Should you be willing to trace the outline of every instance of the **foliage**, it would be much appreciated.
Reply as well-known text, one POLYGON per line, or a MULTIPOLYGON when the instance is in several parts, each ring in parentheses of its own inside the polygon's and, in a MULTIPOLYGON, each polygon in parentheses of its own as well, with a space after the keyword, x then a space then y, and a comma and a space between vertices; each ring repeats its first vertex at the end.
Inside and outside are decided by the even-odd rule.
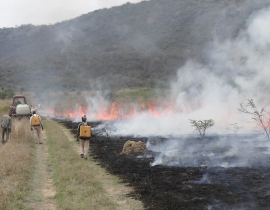
POLYGON ((4 90, 0 92, 0 99, 4 100, 5 99, 11 99, 15 94, 14 90, 10 89, 6 89, 8 90, 4 90))
POLYGON ((240 104, 241 109, 238 109, 240 112, 251 115, 252 119, 252 122, 259 128, 263 131, 263 133, 267 139, 270 139, 270 112, 268 112, 263 108, 260 110, 257 108, 253 100, 254 99, 247 99, 247 104, 244 108, 243 104, 240 104))
POLYGON ((203 139, 205 135, 206 129, 212 127, 214 125, 214 121, 212 119, 206 120, 197 120, 199 121, 195 120, 191 120, 190 118, 190 121, 191 125, 195 127, 195 131, 196 129, 199 133, 202 139, 203 139))
MULTIPOLYGON (((89 89, 94 90, 99 89, 101 83, 103 88, 120 89, 138 87, 154 87, 156 83, 163 87, 168 86, 168 81, 173 78, 177 69, 184 65, 187 59, 192 58, 203 61, 202 53, 205 45, 212 40, 213 27, 221 27, 214 31, 223 31, 224 26, 233 25, 230 29, 232 33, 227 34, 237 34, 239 29, 252 11, 247 0, 240 1, 192 0, 187 1, 171 0, 152 0, 150 1, 143 1, 137 4, 127 4, 117 7, 95 11, 70 20, 52 25, 43 26, 25 25, 14 28, 8 28, 0 29, 0 70, 1 84, 6 88, 13 88, 19 91, 28 90, 60 89, 74 90, 89 89), (238 8, 242 8, 240 17, 238 8), (227 5, 229 13, 225 13, 227 5), (222 22, 218 17, 222 14, 222 22)), ((268 4, 257 1, 251 5, 257 8, 265 8, 268 4)))

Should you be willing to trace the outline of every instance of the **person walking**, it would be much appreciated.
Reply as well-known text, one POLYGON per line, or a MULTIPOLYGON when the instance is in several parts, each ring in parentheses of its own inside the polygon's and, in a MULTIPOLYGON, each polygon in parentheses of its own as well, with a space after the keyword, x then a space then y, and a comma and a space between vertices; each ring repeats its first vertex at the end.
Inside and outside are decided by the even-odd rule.
POLYGON ((80 153, 81 158, 87 159, 87 157, 90 145, 91 133, 91 128, 87 123, 87 119, 85 114, 82 118, 82 122, 78 125, 77 132, 77 141, 79 141, 80 145, 81 155, 80 153))
POLYGON ((42 144, 41 135, 41 128, 42 130, 44 129, 41 121, 41 117, 38 115, 37 115, 35 110, 33 110, 32 115, 30 118, 30 121, 31 131, 34 131, 35 136, 36 134, 35 143, 38 144, 42 144))
POLYGON ((4 115, 2 119, 1 125, 2 131, 2 144, 6 143, 9 139, 9 135, 11 131, 12 125, 11 113, 8 115, 4 115), (6 141, 4 138, 6 135, 6 141))

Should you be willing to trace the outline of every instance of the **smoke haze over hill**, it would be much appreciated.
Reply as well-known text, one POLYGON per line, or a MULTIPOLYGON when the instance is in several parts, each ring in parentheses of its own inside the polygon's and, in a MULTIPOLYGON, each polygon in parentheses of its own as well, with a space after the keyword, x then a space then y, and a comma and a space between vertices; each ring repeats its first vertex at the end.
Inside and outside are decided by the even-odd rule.
POLYGON ((245 25, 245 21, 252 13, 269 6, 269 2, 262 0, 254 2, 248 0, 242 1, 180 1, 176 0, 162 1, 151 0, 141 2, 137 4, 127 4, 109 9, 104 9, 92 12, 73 19, 61 22, 53 25, 43 26, 25 25, 15 28, 0 29, 0 75, 2 79, 1 86, 8 88, 16 86, 17 89, 40 91, 44 89, 52 89, 72 91, 84 89, 96 90, 101 86, 105 89, 116 89, 139 87, 167 87, 171 79, 175 77, 177 70, 185 65, 191 58, 195 62, 203 63, 210 61, 205 51, 207 45, 212 42, 215 36, 219 37, 220 41, 229 40, 236 37, 245 25))
POLYGON ((176 135, 192 133, 193 127, 190 126, 189 119, 194 119, 198 120, 205 119, 214 119, 216 123, 213 130, 220 133, 230 133, 229 126, 234 123, 239 123, 244 127, 241 132, 251 131, 254 124, 248 123, 250 118, 237 111, 240 107, 240 103, 246 104, 247 99, 253 99, 255 103, 260 105, 259 109, 265 107, 269 112, 270 102, 268 95, 270 87, 268 82, 270 78, 269 70, 270 62, 268 57, 269 45, 269 34, 270 29, 268 23, 270 20, 270 8, 266 8, 252 14, 247 20, 244 27, 234 39, 220 40, 219 37, 215 37, 213 42, 205 49, 208 59, 206 64, 199 63, 193 60, 189 60, 183 67, 178 70, 176 79, 171 83, 171 96, 167 100, 173 102, 173 110, 181 110, 176 116, 175 112, 168 113, 160 118, 153 117, 151 114, 145 113, 127 123, 119 123, 118 130, 119 134, 132 135, 130 134, 153 135, 176 135))

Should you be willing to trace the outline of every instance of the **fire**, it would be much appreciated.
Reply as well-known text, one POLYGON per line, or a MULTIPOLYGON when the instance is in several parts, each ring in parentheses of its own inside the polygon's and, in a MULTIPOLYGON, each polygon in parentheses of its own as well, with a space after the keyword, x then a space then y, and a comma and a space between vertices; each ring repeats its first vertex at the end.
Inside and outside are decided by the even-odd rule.
POLYGON ((114 102, 113 102, 109 110, 109 113, 108 111, 107 113, 105 108, 102 108, 96 115, 96 119, 101 120, 107 120, 118 119, 122 117, 123 116, 123 112, 119 106, 114 102))
MULTIPOLYGON (((88 119, 95 120, 112 120, 131 119, 141 113, 145 113, 149 114, 153 118, 159 118, 166 115, 171 114, 178 114, 182 112, 180 109, 175 109, 173 105, 168 103, 159 106, 153 103, 143 104, 139 104, 141 106, 121 107, 118 103, 114 102, 109 106, 109 108, 104 105, 99 107, 98 110, 94 110, 92 107, 84 106, 80 105, 73 109, 52 109, 42 110, 42 114, 55 117, 71 119, 80 119, 82 115, 87 115, 88 119)), ((188 105, 188 111, 192 111, 192 107, 188 105)))

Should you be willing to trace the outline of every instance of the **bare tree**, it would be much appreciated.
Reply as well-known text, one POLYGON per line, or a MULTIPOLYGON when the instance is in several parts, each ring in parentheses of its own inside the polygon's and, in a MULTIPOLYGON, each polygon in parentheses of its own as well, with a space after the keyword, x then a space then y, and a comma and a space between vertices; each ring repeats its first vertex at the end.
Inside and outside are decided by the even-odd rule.
POLYGON ((190 118, 190 121, 191 125, 195 127, 195 131, 196 129, 199 133, 201 137, 201 139, 203 139, 205 135, 206 129, 212 127, 214 125, 214 121, 212 119, 206 120, 197 120, 199 121, 195 120, 191 120, 190 118))
POLYGON ((232 130, 235 136, 237 133, 242 127, 238 126, 238 124, 236 123, 233 124, 231 124, 231 127, 233 127, 228 129, 231 130, 232 130))
POLYGON ((270 113, 268 112, 263 108, 262 108, 260 112, 259 109, 258 109, 253 101, 253 99, 247 99, 248 101, 247 105, 244 108, 243 104, 240 104, 241 108, 239 109, 238 110, 243 113, 250 114, 252 117, 253 123, 257 125, 256 126, 263 130, 263 133, 267 139, 270 139, 270 113))

